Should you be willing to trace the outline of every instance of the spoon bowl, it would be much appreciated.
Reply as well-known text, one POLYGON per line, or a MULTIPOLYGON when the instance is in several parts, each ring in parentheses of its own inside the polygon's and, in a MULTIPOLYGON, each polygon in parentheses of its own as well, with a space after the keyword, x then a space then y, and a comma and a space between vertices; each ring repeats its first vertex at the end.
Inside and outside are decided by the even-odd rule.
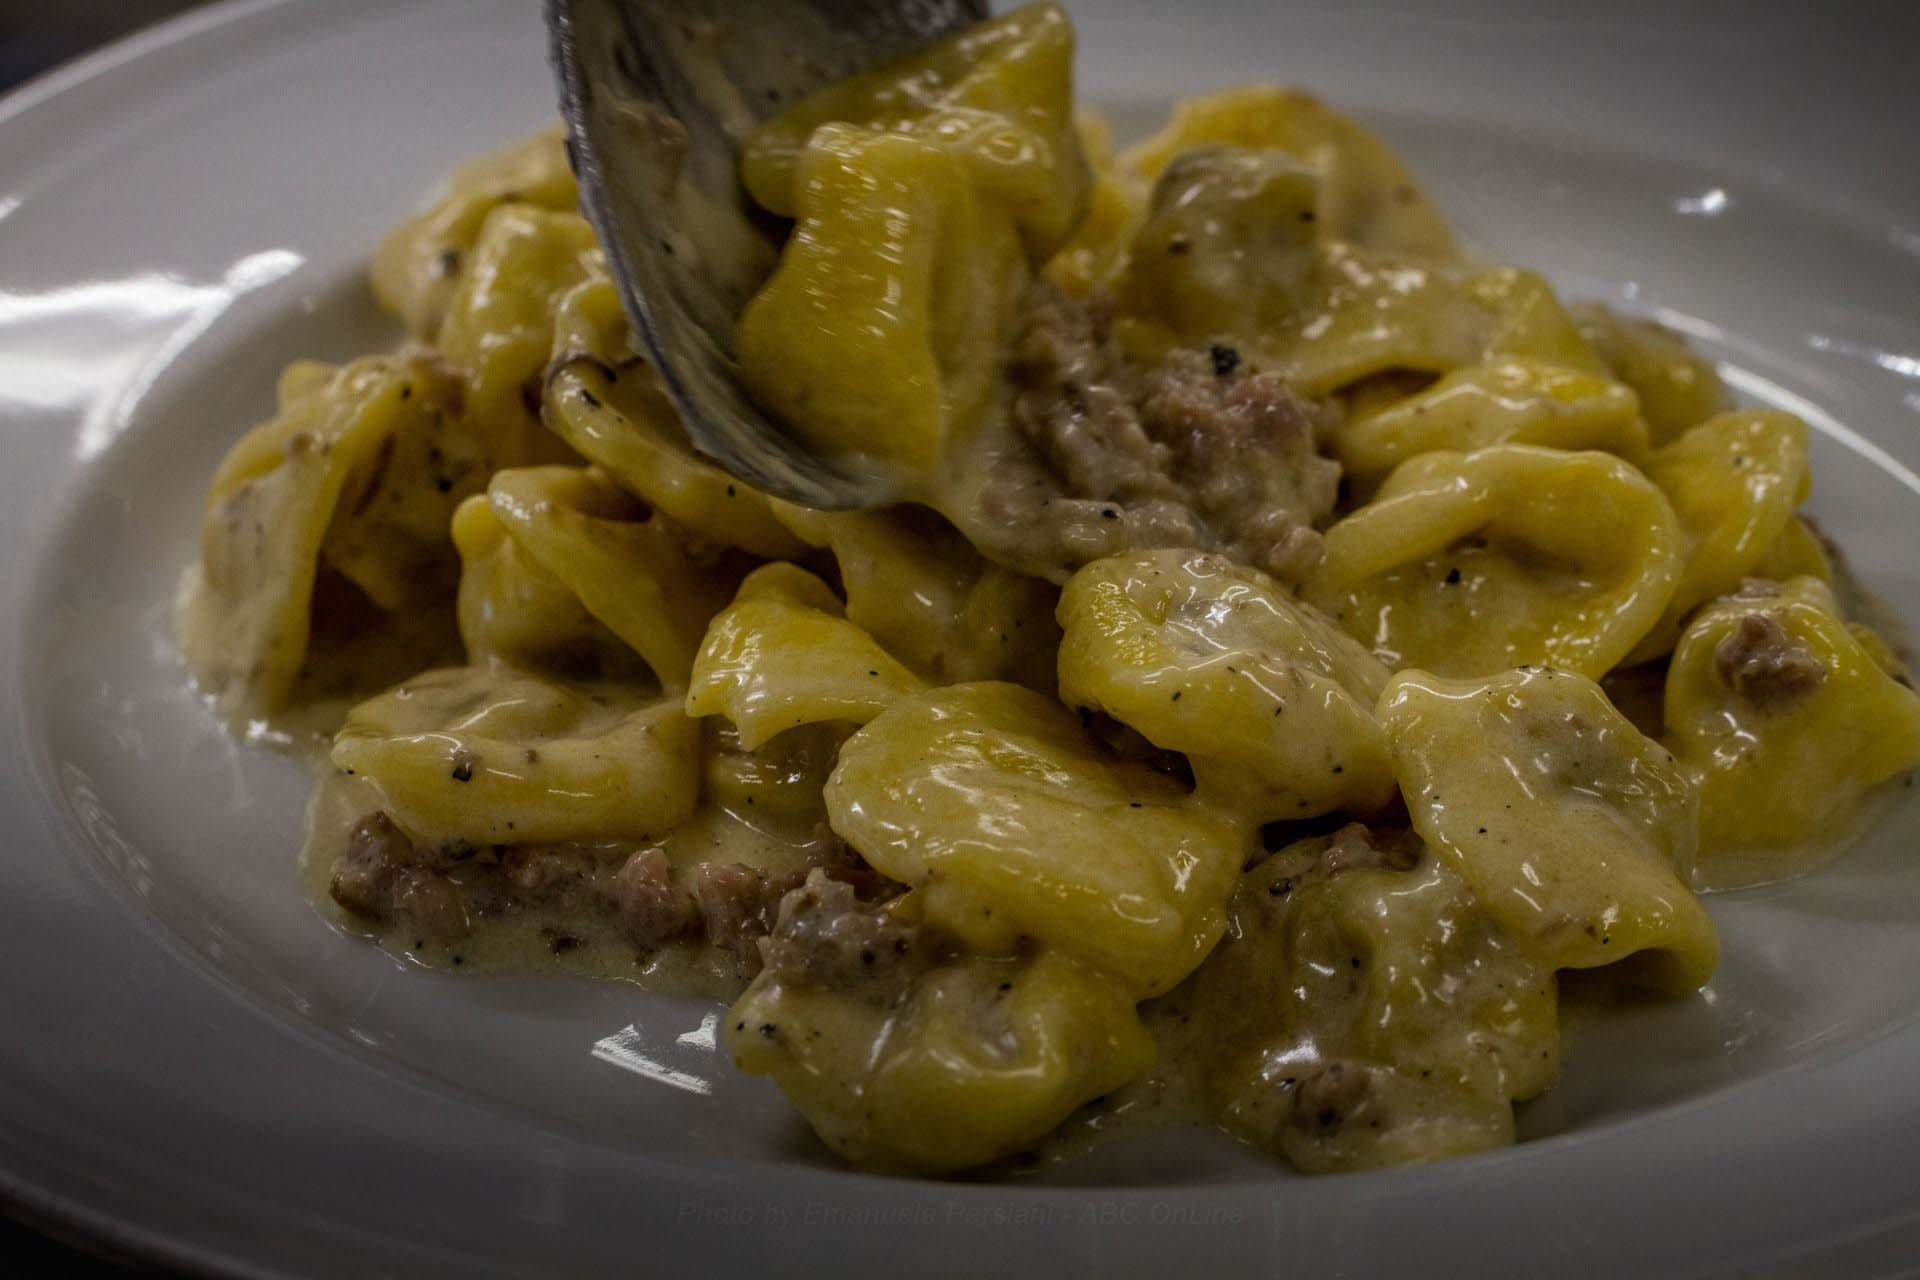
POLYGON ((881 476, 856 473, 812 454, 752 403, 741 390, 733 337, 741 312, 774 267, 783 227, 753 207, 736 176, 739 150, 756 125, 822 84, 876 66, 985 18, 985 0, 548 0, 546 11, 553 61, 584 213, 598 234, 626 309, 695 446, 734 475, 768 493, 819 509, 871 506, 891 499, 890 484, 881 476))

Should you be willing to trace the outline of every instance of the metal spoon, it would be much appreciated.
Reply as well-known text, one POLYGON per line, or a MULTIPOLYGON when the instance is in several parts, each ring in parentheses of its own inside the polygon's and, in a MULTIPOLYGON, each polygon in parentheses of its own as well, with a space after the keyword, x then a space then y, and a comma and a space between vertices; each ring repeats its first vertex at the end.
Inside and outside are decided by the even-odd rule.
POLYGON ((756 124, 822 83, 871 67, 985 18, 985 0, 548 0, 545 17, 584 211, 598 233, 625 305, 694 444, 730 472, 769 493, 815 507, 875 506, 893 496, 881 478, 852 473, 806 451, 740 391, 732 337, 742 309, 770 272, 777 255, 777 228, 749 202, 736 176, 740 145, 756 124))

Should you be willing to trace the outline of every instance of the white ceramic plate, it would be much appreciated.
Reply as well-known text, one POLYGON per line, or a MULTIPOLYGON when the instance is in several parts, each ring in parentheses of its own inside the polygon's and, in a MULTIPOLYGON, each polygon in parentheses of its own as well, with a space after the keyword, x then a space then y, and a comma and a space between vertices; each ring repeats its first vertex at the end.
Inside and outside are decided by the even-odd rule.
MULTIPOLYGON (((1573 1031, 1565 1082, 1522 1117, 1531 1142, 1436 1167, 1307 1181, 1197 1130, 1139 1137, 1069 1170, 1014 1182, 936 1184, 863 1178, 827 1163, 769 1085, 739 1077, 713 1051, 711 1007, 586 982, 463 979, 413 970, 327 928, 301 898, 291 863, 306 781, 291 763, 236 748, 186 692, 165 625, 167 597, 191 547, 204 480, 231 439, 268 410, 276 370, 294 355, 340 358, 390 340, 361 280, 370 247, 454 162, 544 124, 552 111, 535 6, 526 0, 256 2, 220 7, 112 50, 0 104, 0 824, 0 1160, 7 1194, 139 1249, 235 1270, 462 1274, 708 1268, 983 1274, 1015 1265, 1123 1277, 1227 1265, 1317 1273, 1755 1273, 1897 1266, 1920 1254, 1920 800, 1906 792, 1867 845, 1812 880, 1713 900, 1726 943, 1722 972, 1701 998, 1573 1031)), ((1659 315, 1693 334, 1743 393, 1800 411, 1816 429, 1814 510, 1910 620, 1920 612, 1920 168, 1911 164, 1917 27, 1894 6, 1758 7, 1738 4, 1560 6, 1513 3, 1174 7, 1131 0, 1080 6, 1085 92, 1137 128, 1176 95, 1246 78, 1298 80, 1358 112, 1400 145, 1466 235, 1585 293, 1659 315)))

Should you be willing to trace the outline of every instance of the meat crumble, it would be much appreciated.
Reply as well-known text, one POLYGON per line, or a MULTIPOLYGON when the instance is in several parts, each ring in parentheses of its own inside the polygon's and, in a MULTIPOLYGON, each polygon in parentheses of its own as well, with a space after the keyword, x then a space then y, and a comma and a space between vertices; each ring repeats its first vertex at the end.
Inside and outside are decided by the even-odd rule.
POLYGON ((1084 563, 1126 550, 1174 547, 1208 548, 1297 584, 1321 559, 1318 526, 1330 516, 1337 496, 1340 466, 1317 451, 1331 411, 1300 396, 1284 378, 1260 371, 1234 347, 1219 345, 1176 349, 1151 368, 1136 366, 1111 340, 1103 301, 1079 300, 1043 283, 1034 288, 1008 357, 1010 435, 971 498, 980 519, 962 522, 991 555, 1025 570, 1060 579, 1084 563))
POLYGON ((1784 707, 1825 682, 1830 673, 1817 655, 1770 614, 1758 611, 1742 615, 1737 626, 1716 647, 1714 657, 1716 672, 1725 683, 1760 710, 1773 710, 1784 707))
MULTIPOLYGON (((761 942, 773 928, 784 898, 801 889, 804 871, 775 873, 739 862, 710 860, 677 870, 663 848, 654 846, 626 852, 609 846, 538 845, 475 847, 458 843, 436 846, 412 841, 384 811, 359 818, 332 870, 329 891, 335 902, 354 916, 407 935, 420 945, 447 946, 469 937, 480 922, 523 912, 547 912, 574 926, 603 925, 643 958, 675 942, 700 942, 737 961, 748 977, 759 967, 761 942)), ((815 876, 825 888, 809 890, 829 902, 851 901, 874 876, 841 842, 821 839, 815 876)), ((567 929, 570 946, 578 944, 577 930, 567 929)))
POLYGON ((693 896, 674 880, 670 863, 663 850, 649 849, 633 854, 613 877, 618 916, 624 933, 641 951, 650 951, 693 929, 700 917, 693 896))
POLYGON ((923 960, 920 930, 880 903, 861 902, 852 885, 829 878, 823 870, 814 870, 802 886, 787 894, 780 904, 776 924, 761 948, 766 968, 783 981, 804 985, 844 988, 862 985, 893 987, 923 960))
POLYGON ((756 943, 769 933, 783 897, 799 886, 796 878, 771 875, 745 864, 708 862, 699 866, 694 875, 694 893, 708 943, 750 963, 758 955, 756 943))
POLYGON ((452 861, 445 856, 421 852, 385 813, 377 812, 364 817, 351 829, 345 851, 334 868, 329 892, 344 909, 364 918, 406 926, 422 936, 441 943, 456 941, 466 935, 471 925, 464 893, 445 874, 452 861))

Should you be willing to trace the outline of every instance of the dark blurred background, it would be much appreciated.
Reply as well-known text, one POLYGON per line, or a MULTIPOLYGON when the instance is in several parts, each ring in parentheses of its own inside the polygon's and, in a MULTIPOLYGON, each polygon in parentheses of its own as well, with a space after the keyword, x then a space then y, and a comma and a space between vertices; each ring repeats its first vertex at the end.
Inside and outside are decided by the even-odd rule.
POLYGON ((0 93, 45 70, 137 29, 201 5, 204 0, 0 0, 0 93))
MULTIPOLYGON (((0 0, 0 95, 51 68, 138 29, 199 6, 206 0, 0 0)), ((123 1277, 155 1273, 134 1259, 113 1259, 113 1250, 80 1240, 78 1249, 56 1242, 21 1220, 33 1217, 15 1206, 0 1202, 0 1273, 26 1277, 123 1277)), ((57 1223, 41 1223, 50 1232, 65 1234, 57 1223)))

